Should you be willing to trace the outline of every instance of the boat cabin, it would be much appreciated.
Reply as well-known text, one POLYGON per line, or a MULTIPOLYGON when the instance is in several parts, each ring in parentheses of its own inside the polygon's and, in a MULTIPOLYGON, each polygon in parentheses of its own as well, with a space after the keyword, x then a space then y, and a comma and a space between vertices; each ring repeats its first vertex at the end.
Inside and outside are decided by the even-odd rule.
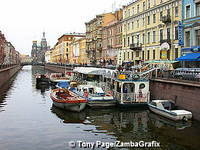
POLYGON ((114 98, 116 98, 119 104, 125 105, 126 104, 130 105, 141 104, 146 104, 148 103, 150 98, 149 87, 149 80, 144 79, 140 78, 140 76, 136 74, 134 74, 130 71, 122 72, 116 71, 112 73, 110 84, 111 82, 111 87, 110 89, 111 91, 112 89, 114 98))

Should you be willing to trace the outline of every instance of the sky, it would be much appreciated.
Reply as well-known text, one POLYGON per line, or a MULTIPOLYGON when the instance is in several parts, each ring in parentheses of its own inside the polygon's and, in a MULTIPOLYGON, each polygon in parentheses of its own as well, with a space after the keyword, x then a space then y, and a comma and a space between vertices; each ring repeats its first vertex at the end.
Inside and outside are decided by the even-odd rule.
POLYGON ((106 12, 110 12, 119 7, 131 1, 132 0, 1 0, 0 17, 0 29, 5 36, 8 42, 9 40, 21 54, 31 54, 32 41, 36 40, 40 41, 42 37, 42 32, 46 32, 46 38, 50 46, 53 47, 57 40, 61 35, 65 33, 76 32, 85 32, 85 22, 87 22, 94 18, 98 14, 104 13, 106 12))

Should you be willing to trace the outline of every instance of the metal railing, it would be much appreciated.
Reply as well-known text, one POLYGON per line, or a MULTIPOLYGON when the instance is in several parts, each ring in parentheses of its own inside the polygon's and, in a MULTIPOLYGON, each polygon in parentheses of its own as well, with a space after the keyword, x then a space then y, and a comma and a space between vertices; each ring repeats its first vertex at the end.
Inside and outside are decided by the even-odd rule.
POLYGON ((171 79, 186 81, 191 81, 200 82, 200 71, 187 71, 173 70, 169 70, 167 71, 159 71, 157 75, 158 78, 171 79))

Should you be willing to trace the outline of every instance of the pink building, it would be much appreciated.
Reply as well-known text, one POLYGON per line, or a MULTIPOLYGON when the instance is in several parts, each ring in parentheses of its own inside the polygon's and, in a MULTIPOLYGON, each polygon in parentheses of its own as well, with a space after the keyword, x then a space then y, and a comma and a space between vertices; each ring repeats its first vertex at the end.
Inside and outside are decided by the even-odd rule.
POLYGON ((102 29, 102 34, 103 32, 102 39, 102 62, 108 64, 116 65, 117 61, 117 55, 119 51, 122 47, 122 22, 121 24, 122 18, 122 10, 120 9, 114 13, 115 15, 115 19, 112 21, 106 26, 102 29))

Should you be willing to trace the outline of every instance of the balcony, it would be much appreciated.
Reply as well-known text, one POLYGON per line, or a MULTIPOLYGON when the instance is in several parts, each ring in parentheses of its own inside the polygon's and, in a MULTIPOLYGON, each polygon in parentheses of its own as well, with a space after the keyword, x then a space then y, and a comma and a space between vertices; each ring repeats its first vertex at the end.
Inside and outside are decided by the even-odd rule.
POLYGON ((130 44, 130 49, 133 50, 142 50, 142 44, 140 43, 141 44, 137 43, 136 43, 134 44, 130 44))
POLYGON ((169 23, 171 23, 171 16, 169 15, 165 15, 167 16, 162 16, 160 20, 161 21, 166 24, 169 23))
POLYGON ((169 39, 161 39, 160 42, 160 44, 165 43, 171 44, 171 40, 169 39))

